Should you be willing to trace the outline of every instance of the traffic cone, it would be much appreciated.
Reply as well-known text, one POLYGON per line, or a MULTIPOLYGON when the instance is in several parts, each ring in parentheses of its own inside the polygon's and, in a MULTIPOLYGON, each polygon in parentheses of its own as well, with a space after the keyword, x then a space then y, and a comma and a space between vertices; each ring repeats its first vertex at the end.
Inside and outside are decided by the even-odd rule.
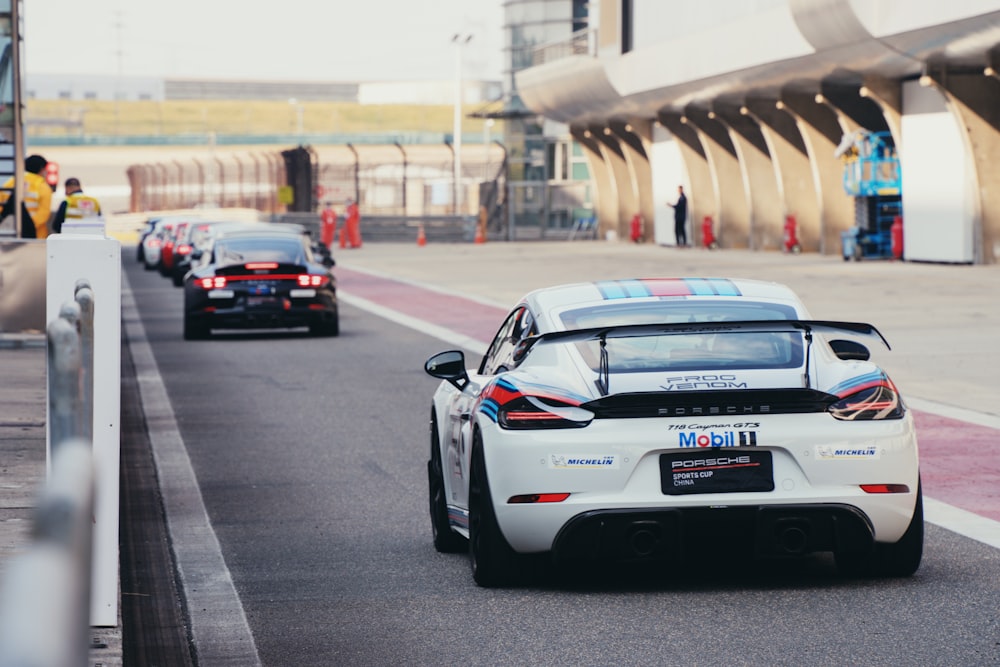
POLYGON ((426 245, 426 238, 425 231, 423 223, 420 224, 418 228, 417 241, 417 246, 422 247, 426 245))
POLYGON ((477 225, 474 240, 474 244, 480 244, 485 243, 485 236, 483 232, 483 228, 482 225, 477 225))

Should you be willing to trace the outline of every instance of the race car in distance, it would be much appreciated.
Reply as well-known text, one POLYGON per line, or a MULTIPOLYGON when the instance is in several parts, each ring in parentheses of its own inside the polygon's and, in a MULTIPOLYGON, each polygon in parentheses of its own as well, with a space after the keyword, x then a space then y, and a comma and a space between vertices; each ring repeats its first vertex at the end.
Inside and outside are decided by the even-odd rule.
POLYGON ((663 278, 609 281, 559 286, 530 292, 510 311, 477 368, 467 369, 462 351, 445 351, 428 359, 424 370, 442 381, 433 396, 430 417, 429 501, 434 544, 442 553, 469 549, 474 580, 483 587, 516 582, 525 554, 547 554, 558 563, 605 561, 682 563, 702 553, 725 553, 738 563, 745 557, 795 557, 831 551, 840 570, 848 574, 909 577, 920 565, 923 543, 923 509, 914 423, 894 383, 871 358, 867 340, 889 345, 870 324, 813 320, 792 290, 777 283, 733 279, 663 278))
POLYGON ((188 340, 207 338, 213 328, 279 328, 308 327, 313 335, 338 336, 339 319, 334 276, 329 268, 316 261, 312 253, 308 236, 288 232, 254 229, 220 237, 213 242, 207 262, 188 273, 184 279, 184 338, 188 340))

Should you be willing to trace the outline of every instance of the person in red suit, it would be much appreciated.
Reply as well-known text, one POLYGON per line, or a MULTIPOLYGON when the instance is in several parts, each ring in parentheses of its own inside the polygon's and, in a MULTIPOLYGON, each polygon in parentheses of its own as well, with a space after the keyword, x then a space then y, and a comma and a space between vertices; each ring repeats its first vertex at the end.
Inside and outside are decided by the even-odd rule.
POLYGON ((337 216, 336 212, 332 207, 332 203, 327 201, 324 209, 321 213, 321 221, 320 238, 322 244, 331 249, 333 244, 336 226, 337 216))
POLYGON ((347 234, 347 240, 351 248, 360 248, 362 245, 362 241, 360 229, 360 214, 358 204, 353 199, 349 199, 347 204, 346 211, 345 227, 347 234))

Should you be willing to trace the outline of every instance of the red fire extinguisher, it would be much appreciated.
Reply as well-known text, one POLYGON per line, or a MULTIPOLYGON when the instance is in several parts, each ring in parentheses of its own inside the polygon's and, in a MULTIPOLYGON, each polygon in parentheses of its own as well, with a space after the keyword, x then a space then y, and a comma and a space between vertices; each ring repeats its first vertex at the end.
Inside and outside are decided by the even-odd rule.
POLYGON ((891 244, 892 256, 896 259, 902 259, 904 247, 903 226, 903 221, 902 216, 895 216, 894 221, 890 228, 891 238, 891 244))
POLYGON ((787 215, 784 228, 784 237, 783 252, 797 254, 801 252, 801 245, 797 237, 797 222, 794 215, 787 215))
POLYGON ((704 216, 702 224, 702 240, 703 246, 707 249, 716 249, 718 245, 716 238, 714 234, 712 216, 704 216))
POLYGON ((632 242, 639 243, 642 238, 642 220, 641 215, 637 213, 632 217, 630 224, 630 238, 632 242))

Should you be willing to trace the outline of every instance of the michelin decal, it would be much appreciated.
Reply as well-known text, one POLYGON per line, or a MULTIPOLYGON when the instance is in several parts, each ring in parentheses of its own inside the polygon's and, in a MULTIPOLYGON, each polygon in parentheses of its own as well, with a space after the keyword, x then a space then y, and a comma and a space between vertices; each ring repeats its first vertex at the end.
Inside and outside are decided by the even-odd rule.
POLYGON ((548 467, 552 469, 617 469, 619 466, 618 456, 612 455, 582 456, 563 455, 549 455, 548 467))

